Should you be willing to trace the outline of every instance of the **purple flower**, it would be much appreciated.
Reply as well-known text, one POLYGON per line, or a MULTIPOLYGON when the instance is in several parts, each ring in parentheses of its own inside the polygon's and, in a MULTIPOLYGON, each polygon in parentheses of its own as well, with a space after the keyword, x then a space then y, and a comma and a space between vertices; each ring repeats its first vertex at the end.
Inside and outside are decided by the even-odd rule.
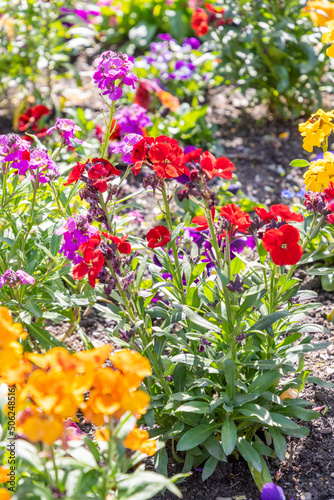
POLYGON ((191 38, 185 38, 183 41, 182 47, 183 46, 187 46, 187 45, 191 47, 191 49, 196 50, 198 49, 200 45, 200 41, 194 37, 189 37, 191 38))
POLYGON ((27 169, 29 164, 28 162, 30 145, 29 142, 25 141, 15 134, 9 134, 8 136, 4 135, 0 135, 0 163, 4 164, 6 163, 10 163, 10 168, 18 169, 21 174, 21 170, 25 173, 27 169))
POLYGON ((87 22, 89 22, 89 16, 96 16, 100 14, 100 12, 95 10, 72 9, 65 7, 61 7, 60 10, 61 12, 68 13, 72 13, 76 15, 82 19, 87 22))
POLYGON ((143 129, 148 126, 152 126, 152 123, 148 117, 146 113, 146 109, 137 104, 131 104, 133 105, 124 107, 115 114, 115 118, 120 128, 120 135, 122 136, 126 134, 137 134, 143 136, 143 129))
POLYGON ((142 136, 138 134, 129 134, 124 137, 122 141, 115 143, 115 145, 111 147, 111 149, 112 153, 119 154, 123 154, 122 159, 122 161, 126 163, 130 163, 130 160, 132 152, 134 145, 142 139, 142 136))
POLYGON ((304 197, 306 192, 305 188, 300 188, 298 192, 297 191, 296 196, 302 198, 304 197))
POLYGON ((54 129, 63 139, 64 139, 68 146, 72 146, 71 139, 75 139, 78 143, 83 141, 80 141, 74 137, 74 132, 77 130, 81 131, 81 128, 74 123, 71 119, 60 118, 58 116, 56 122, 54 126, 47 130, 47 134, 51 135, 54 129))
POLYGON ((16 272, 11 269, 8 269, 0 279, 0 288, 2 288, 2 286, 6 284, 12 287, 16 286, 17 285, 24 285, 29 284, 33 285, 35 283, 35 279, 24 271, 23 270, 19 270, 16 272))
POLYGON ((237 253, 241 253, 243 252, 245 248, 249 248, 253 251, 256 246, 255 239, 251 236, 247 237, 242 237, 238 238, 231 243, 230 247, 230 251, 231 259, 235 258, 236 254, 237 253))
POLYGON ((103 53, 96 61, 97 67, 93 75, 93 79, 100 89, 104 91, 102 95, 109 95, 109 98, 113 101, 118 100, 122 95, 122 90, 121 85, 130 85, 134 90, 138 77, 130 71, 133 69, 134 65, 125 54, 109 51, 103 53))
POLYGON ((35 279, 30 275, 26 273, 26 272, 22 270, 18 270, 16 273, 16 274, 20 279, 22 284, 29 284, 33 285, 35 283, 35 279))
POLYGON ((98 229, 88 224, 87 217, 80 215, 69 218, 62 227, 58 228, 54 233, 58 235, 63 234, 63 244, 59 252, 64 254, 68 259, 73 261, 74 264, 78 264, 82 261, 82 257, 77 253, 81 244, 87 242, 92 235, 99 231, 98 229))
POLYGON ((210 232, 209 233, 209 229, 200 232, 195 230, 194 228, 188 227, 184 227, 183 230, 183 235, 185 239, 186 240, 195 243, 198 247, 200 249, 204 243, 206 241, 207 241, 206 235, 208 236, 210 232))
POLYGON ((286 500, 285 496, 281 487, 278 486, 273 483, 267 483, 263 486, 261 494, 261 500, 286 500))
POLYGON ((166 33, 164 34, 159 34, 157 37, 161 40, 165 41, 169 41, 173 40, 172 36, 170 34, 166 33))

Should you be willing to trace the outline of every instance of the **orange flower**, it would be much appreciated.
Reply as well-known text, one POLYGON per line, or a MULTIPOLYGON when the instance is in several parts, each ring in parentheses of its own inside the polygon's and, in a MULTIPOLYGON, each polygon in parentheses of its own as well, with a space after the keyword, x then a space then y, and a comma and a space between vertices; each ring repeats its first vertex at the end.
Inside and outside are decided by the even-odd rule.
POLYGON ((167 108, 171 110, 169 111, 175 112, 177 111, 180 105, 179 99, 168 92, 167 92, 161 89, 160 88, 157 92, 158 97, 160 100, 162 105, 167 108))
POLYGON ((17 385, 22 384, 26 381, 27 377, 32 370, 34 365, 25 359, 20 361, 16 366, 10 366, 2 370, 1 375, 1 382, 3 382, 10 386, 13 385, 17 385))
POLYGON ((327 0, 309 0, 306 6, 303 10, 309 13, 311 19, 315 26, 328 26, 329 21, 334 20, 334 3, 327 0))
POLYGON ((132 431, 128 434, 124 441, 124 445, 128 448, 135 451, 139 450, 140 451, 150 456, 155 454, 157 448, 155 440, 149 440, 149 433, 145 430, 138 429, 136 425, 132 431))
POLYGON ((95 435, 96 440, 99 441, 104 441, 108 442, 110 439, 110 432, 108 428, 104 427, 100 427, 100 428, 96 430, 95 435))
POLYGON ((125 376, 130 388, 137 388, 146 376, 148 376, 152 374, 151 366, 148 360, 137 352, 132 350, 124 349, 110 356, 110 360, 112 361, 114 366, 120 370, 125 376))
POLYGON ((53 415, 46 414, 34 408, 34 409, 29 408, 20 414, 17 424, 17 428, 18 432, 23 433, 28 441, 35 443, 42 442, 51 445, 62 436, 64 429, 63 423, 61 419, 53 415))
POLYGON ((52 349, 45 354, 30 353, 25 356, 37 366, 43 369, 52 369, 64 371, 74 371, 77 373, 85 370, 85 364, 81 361, 75 356, 70 354, 65 348, 61 347, 57 347, 52 349))
POLYGON ((8 309, 4 308, 0 308, 0 362, 1 372, 8 368, 15 367, 19 362, 22 356, 23 350, 22 345, 16 341, 20 338, 25 338, 26 334, 24 333, 22 325, 18 323, 14 323, 8 309))
POLYGON ((108 344, 91 350, 86 351, 82 351, 76 354, 76 357, 85 362, 92 362, 96 368, 102 367, 102 366, 108 358, 113 348, 111 345, 108 344))
POLYGON ((11 495, 9 491, 5 488, 0 488, 0 500, 9 500, 11 499, 11 495))
POLYGON ((11 480, 8 474, 10 473, 10 468, 6 466, 0 466, 0 483, 5 483, 11 480))

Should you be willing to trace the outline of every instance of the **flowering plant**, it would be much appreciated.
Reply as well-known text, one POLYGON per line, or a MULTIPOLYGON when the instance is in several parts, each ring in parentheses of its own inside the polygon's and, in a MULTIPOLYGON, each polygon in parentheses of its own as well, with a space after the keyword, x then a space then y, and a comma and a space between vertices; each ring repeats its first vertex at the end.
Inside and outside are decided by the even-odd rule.
POLYGON ((43 354, 32 353, 23 355, 22 345, 18 342, 26 337, 21 324, 13 323, 7 308, 0 310, 0 331, 1 359, 0 380, 2 388, 0 414, 2 424, 0 450, 4 452, 9 441, 13 444, 8 461, 1 468, 0 483, 10 483, 7 492, 16 490, 15 499, 32 498, 38 494, 41 498, 66 498, 77 499, 94 494, 97 498, 128 499, 136 488, 140 490, 140 499, 145 500, 164 488, 168 488, 179 497, 179 492, 173 483, 178 477, 169 480, 153 472, 146 472, 140 464, 132 474, 127 472, 139 464, 145 455, 154 455, 158 448, 158 442, 150 439, 147 431, 138 428, 136 422, 140 415, 144 414, 149 403, 149 396, 138 388, 144 377, 151 374, 150 363, 135 351, 123 350, 113 354, 110 344, 96 349, 70 354, 65 348, 54 348, 43 354), (87 422, 93 421, 95 425, 95 442, 79 428, 76 415, 80 408, 87 422), (83 397, 90 390, 89 398, 83 397))

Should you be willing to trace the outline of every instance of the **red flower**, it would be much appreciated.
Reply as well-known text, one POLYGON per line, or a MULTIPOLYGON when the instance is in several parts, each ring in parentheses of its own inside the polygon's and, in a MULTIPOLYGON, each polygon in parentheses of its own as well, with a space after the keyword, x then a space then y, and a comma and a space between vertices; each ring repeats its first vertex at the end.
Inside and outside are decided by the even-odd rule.
POLYGON ((205 35, 208 31, 209 27, 208 25, 209 17, 205 10, 197 7, 196 11, 193 12, 191 20, 191 27, 195 32, 196 36, 201 36, 205 35))
POLYGON ((83 255, 83 261, 73 267, 73 278, 79 280, 83 278, 88 274, 88 279, 91 286, 95 287, 97 277, 102 268, 105 261, 102 252, 99 248, 95 248, 101 243, 101 236, 97 233, 92 236, 88 241, 80 245, 79 250, 83 255))
POLYGON ((33 131, 38 131, 38 126, 37 122, 41 119, 41 117, 49 114, 52 112, 46 106, 42 105, 37 105, 33 107, 26 110, 23 114, 19 116, 18 123, 20 131, 24 131, 31 127, 33 131))
POLYGON ((122 238, 117 237, 105 232, 102 232, 102 235, 116 244, 119 252, 127 255, 131 253, 132 251, 131 244, 126 241, 128 237, 128 235, 121 237, 122 238))
POLYGON ((329 224, 334 224, 334 213, 331 214, 330 213, 327 217, 327 221, 328 219, 329 224))
POLYGON ((146 238, 148 242, 148 247, 152 249, 159 247, 165 246, 170 240, 170 233, 168 229, 164 226, 160 225, 152 229, 147 233, 146 238))
MULTIPOLYGON (((195 228, 196 231, 203 231, 207 229, 209 227, 207 219, 205 216, 195 216, 192 220, 191 222, 195 224, 198 224, 198 227, 195 228)), ((215 206, 212 210, 211 208, 211 214, 212 220, 214 220, 215 212, 215 206)))
POLYGON ((183 154, 182 150, 175 139, 171 139, 166 136, 160 136, 155 139, 151 137, 146 137, 141 140, 134 146, 131 158, 131 162, 135 165, 131 168, 136 176, 139 172, 144 161, 155 171, 158 177, 166 179, 178 177, 180 175, 185 171, 181 161, 183 154))
POLYGON ((269 212, 264 209, 260 207, 254 207, 254 209, 257 215, 260 217, 261 221, 265 221, 265 222, 273 220, 277 221, 277 216, 271 212, 269 210, 269 212))
POLYGON ((327 188, 325 189, 324 190, 325 197, 325 201, 332 201, 330 200, 334 199, 334 186, 333 182, 330 182, 327 188))
POLYGON ((220 177, 226 179, 232 179, 232 171, 236 170, 234 165, 229 159, 224 157, 220 157, 216 159, 210 152, 206 151, 202 154, 202 158, 200 163, 205 174, 211 179, 215 176, 220 177))
POLYGON ((269 252, 274 264, 281 266, 286 265, 294 265, 301 259, 303 252, 303 248, 298 243, 300 239, 300 234, 297 228, 286 224, 277 229, 271 229, 265 233, 262 240, 263 246, 269 252))
POLYGON ((291 212, 288 206, 281 204, 277 205, 272 205, 270 209, 270 212, 280 217, 283 221, 288 222, 292 221, 301 222, 304 220, 302 215, 300 214, 296 214, 295 212, 291 212))
POLYGON ((138 104, 148 110, 151 106, 152 102, 154 99, 154 95, 158 93, 161 89, 157 84, 146 79, 141 79, 138 84, 134 100, 134 103, 138 104))
POLYGON ((88 174, 89 179, 93 180, 93 187, 97 188, 102 194, 109 188, 107 183, 115 177, 120 175, 121 171, 116 169, 109 161, 102 158, 93 158, 91 161, 87 161, 86 163, 88 174))
POLYGON ((245 233, 250 225, 251 225, 251 221, 249 215, 234 204, 228 204, 222 207, 220 211, 220 215, 230 221, 234 229, 238 229, 241 232, 245 233))
POLYGON ((73 168, 68 177, 68 179, 65 183, 64 181, 64 186, 70 185, 71 184, 76 183, 80 180, 81 176, 85 169, 86 163, 81 163, 77 162, 77 163, 73 168))

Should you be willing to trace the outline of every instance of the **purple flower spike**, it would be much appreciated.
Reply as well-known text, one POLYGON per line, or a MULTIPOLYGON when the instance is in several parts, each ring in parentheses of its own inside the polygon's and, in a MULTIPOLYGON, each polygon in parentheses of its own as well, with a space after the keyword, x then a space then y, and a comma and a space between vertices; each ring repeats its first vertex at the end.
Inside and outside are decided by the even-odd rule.
POLYGON ((153 124, 148 117, 146 113, 146 109, 137 104, 132 104, 131 106, 127 106, 122 108, 115 114, 115 118, 120 129, 120 135, 122 136, 126 134, 137 134, 143 136, 143 129, 148 126, 152 126, 153 124))
POLYGON ((116 145, 111 147, 111 152, 117 154, 123 153, 122 159, 122 161, 126 163, 130 163, 130 160, 132 152, 134 145, 142 139, 142 136, 138 134, 133 133, 125 136, 122 141, 115 143, 116 145))
POLYGON ((261 500, 286 500, 286 498, 281 487, 278 486, 273 483, 268 483, 263 486, 261 494, 261 500))
POLYGON ((129 59, 127 55, 121 53, 117 53, 110 51, 106 51, 96 60, 97 67, 93 75, 94 83, 102 90, 104 95, 109 95, 109 98, 113 101, 118 100, 122 95, 122 84, 129 85, 134 89, 138 78, 131 70, 133 69, 134 65, 129 59))

